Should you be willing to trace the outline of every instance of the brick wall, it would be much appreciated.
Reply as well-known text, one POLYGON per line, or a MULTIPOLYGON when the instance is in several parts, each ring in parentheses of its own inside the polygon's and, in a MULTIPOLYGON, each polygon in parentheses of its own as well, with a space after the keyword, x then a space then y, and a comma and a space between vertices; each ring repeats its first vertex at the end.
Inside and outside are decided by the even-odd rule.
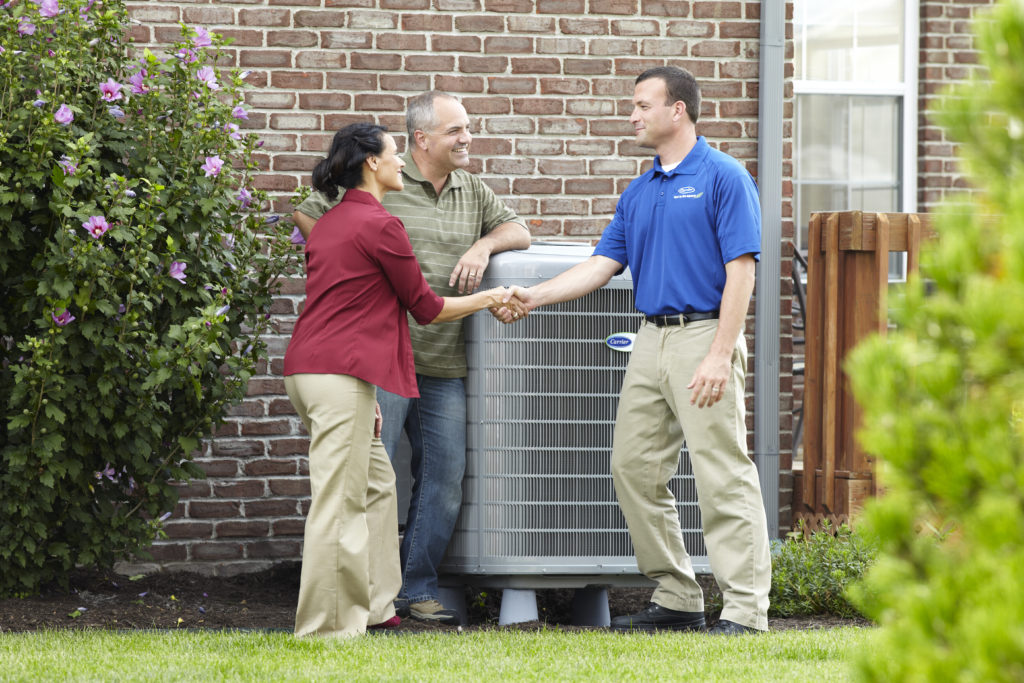
POLYGON ((972 18, 992 5, 994 0, 921 0, 921 32, 919 66, 919 114, 920 128, 918 142, 918 211, 925 212, 933 210, 948 193, 969 187, 967 181, 961 173, 955 154, 955 147, 930 114, 936 104, 942 99, 944 90, 950 83, 966 79, 977 67, 977 55, 971 30, 972 18))
MULTIPOLYGON (((759 2, 693 2, 677 0, 244 0, 235 2, 131 2, 135 42, 156 49, 179 36, 178 22, 205 27, 235 39, 222 64, 247 70, 249 125, 264 141, 256 185, 276 195, 275 209, 291 212, 286 196, 300 183, 309 184, 309 171, 326 150, 334 131, 352 121, 371 119, 390 127, 403 150, 405 99, 431 87, 459 96, 473 120, 472 168, 526 221, 536 239, 596 239, 614 211, 618 195, 652 155, 634 144, 628 119, 634 77, 649 67, 671 63, 689 68, 702 83, 704 100, 698 132, 756 172, 757 149, 759 2)), ((197 459, 209 477, 182 487, 181 501, 165 526, 169 538, 151 549, 155 562, 166 568, 221 573, 257 570, 277 561, 299 559, 308 492, 305 433, 283 390, 282 359, 303 295, 303 281, 287 282, 273 306, 277 335, 270 339, 270 362, 249 384, 248 395, 197 459)))

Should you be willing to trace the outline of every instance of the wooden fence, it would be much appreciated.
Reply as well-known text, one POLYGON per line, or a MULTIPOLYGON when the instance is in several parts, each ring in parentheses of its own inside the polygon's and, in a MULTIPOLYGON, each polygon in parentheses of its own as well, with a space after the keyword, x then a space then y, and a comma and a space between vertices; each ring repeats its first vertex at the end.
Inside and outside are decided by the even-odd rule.
POLYGON ((847 211, 834 213, 816 213, 811 216, 808 255, 804 404, 803 471, 797 472, 794 490, 794 524, 802 519, 810 529, 817 529, 825 519, 835 524, 847 521, 877 489, 872 458, 865 452, 855 438, 862 411, 854 400, 841 365, 847 354, 861 340, 872 333, 886 334, 888 323, 887 295, 890 252, 907 252, 907 274, 918 270, 920 242, 934 237, 927 215, 847 211))

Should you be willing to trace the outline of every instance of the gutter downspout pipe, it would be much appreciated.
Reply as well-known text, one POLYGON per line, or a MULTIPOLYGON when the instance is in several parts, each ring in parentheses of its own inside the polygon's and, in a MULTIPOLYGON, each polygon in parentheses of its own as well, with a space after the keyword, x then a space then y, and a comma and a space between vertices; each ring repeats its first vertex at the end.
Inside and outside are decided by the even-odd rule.
POLYGON ((782 156, 785 47, 785 0, 763 0, 761 4, 758 137, 758 181, 762 219, 762 252, 756 279, 755 328, 754 457, 758 472, 767 518, 769 538, 779 538, 779 392, 781 247, 782 233, 782 156))

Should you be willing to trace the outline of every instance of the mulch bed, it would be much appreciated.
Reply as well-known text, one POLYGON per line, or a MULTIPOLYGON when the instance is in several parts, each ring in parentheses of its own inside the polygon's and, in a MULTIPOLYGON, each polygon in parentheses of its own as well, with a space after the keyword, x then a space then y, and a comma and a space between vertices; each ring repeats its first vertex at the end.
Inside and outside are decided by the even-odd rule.
MULTIPOLYGON (((292 629, 299 584, 299 564, 290 562, 262 572, 231 577, 214 577, 188 573, 161 573, 145 576, 129 577, 109 571, 76 571, 70 577, 70 593, 55 587, 45 590, 38 596, 0 600, 0 632, 16 632, 49 629, 211 629, 292 629)), ((532 630, 543 628, 582 630, 587 628, 571 626, 572 589, 537 590, 539 620, 502 628, 532 630)), ((462 630, 497 629, 501 590, 466 588, 469 623, 462 630)), ((816 616, 769 620, 772 630, 831 628, 841 626, 867 626, 870 622, 820 615, 816 616)), ((612 616, 637 611, 647 605, 651 589, 609 588, 609 606, 612 616)), ((448 627, 405 619, 396 630, 400 632, 449 631, 448 627)), ((708 576, 706 590, 711 598, 714 591, 712 582, 708 576)))

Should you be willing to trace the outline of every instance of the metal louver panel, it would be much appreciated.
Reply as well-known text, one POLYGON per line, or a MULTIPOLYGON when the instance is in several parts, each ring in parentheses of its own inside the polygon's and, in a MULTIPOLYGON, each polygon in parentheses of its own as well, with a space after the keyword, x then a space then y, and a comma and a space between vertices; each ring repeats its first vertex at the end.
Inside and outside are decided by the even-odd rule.
MULTIPOLYGON (((634 308, 629 272, 616 277, 605 287, 575 301, 536 310, 525 320, 506 327, 486 313, 474 315, 465 326, 469 374, 467 382, 469 430, 463 508, 443 567, 449 573, 486 575, 575 574, 638 574, 626 525, 616 500, 610 470, 611 447, 618 397, 630 354, 606 346, 605 339, 613 333, 636 332, 642 319, 634 308)), ((589 257, 591 246, 533 246, 528 251, 500 254, 491 261, 484 286, 536 284, 589 257)), ((698 571, 706 570, 707 561, 689 456, 683 449, 678 472, 668 484, 676 498, 686 546, 698 571)))

